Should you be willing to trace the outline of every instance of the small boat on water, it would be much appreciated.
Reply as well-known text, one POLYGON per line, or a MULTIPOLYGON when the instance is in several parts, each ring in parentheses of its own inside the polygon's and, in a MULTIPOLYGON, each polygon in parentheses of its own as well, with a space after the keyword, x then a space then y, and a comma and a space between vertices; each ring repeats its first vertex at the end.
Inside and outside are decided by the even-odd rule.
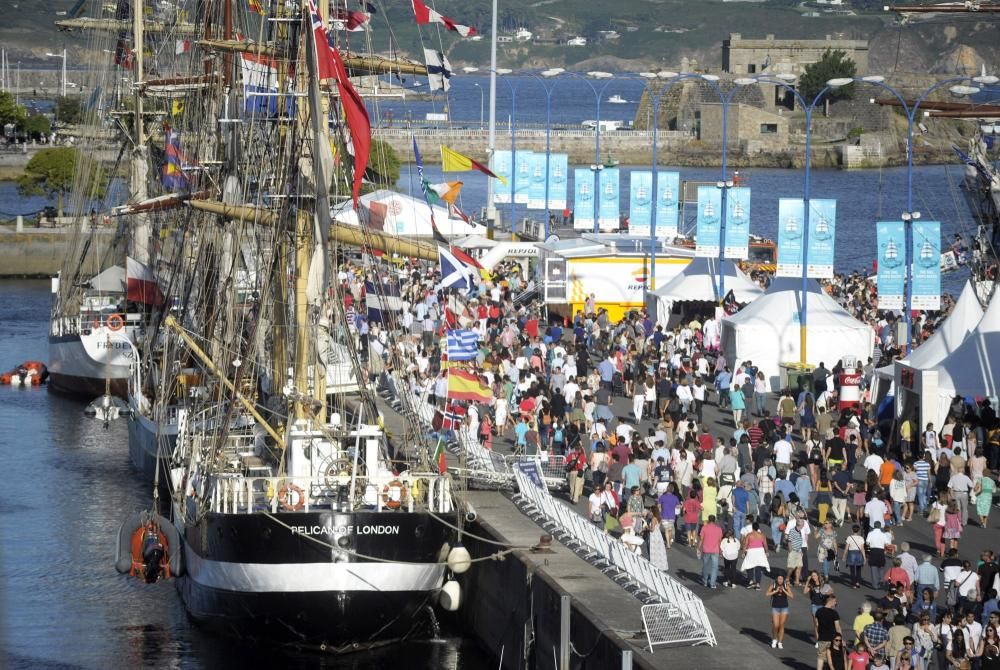
POLYGON ((608 97, 607 102, 611 104, 626 104, 630 101, 617 94, 608 97))

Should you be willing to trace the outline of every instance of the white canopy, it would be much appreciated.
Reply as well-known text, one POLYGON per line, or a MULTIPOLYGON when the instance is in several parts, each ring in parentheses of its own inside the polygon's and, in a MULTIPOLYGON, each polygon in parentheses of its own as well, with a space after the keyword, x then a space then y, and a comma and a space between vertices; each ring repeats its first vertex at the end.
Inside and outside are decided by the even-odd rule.
MULTIPOLYGON (((673 302, 686 301, 718 302, 723 297, 719 291, 719 262, 718 258, 695 257, 678 275, 651 293, 657 297, 658 305, 657 315, 668 315, 673 302)), ((723 264, 725 292, 732 290, 737 302, 741 304, 749 303, 763 294, 764 290, 748 278, 731 259, 726 259, 723 264)))
MULTIPOLYGON (((722 349, 729 362, 751 360, 769 376, 777 376, 780 363, 800 361, 800 335, 799 312, 801 306, 802 282, 796 278, 775 278, 766 292, 740 311, 722 320, 722 349)), ((821 289, 816 280, 808 280, 807 309, 807 364, 816 365, 823 361, 829 367, 846 356, 853 356, 863 361, 873 352, 874 332, 870 326, 856 319, 821 289)))
POLYGON ((1000 393, 1000 291, 996 291, 981 320, 956 349, 932 368, 938 375, 939 408, 944 408, 939 414, 939 419, 943 419, 947 412, 947 407, 954 396, 995 397, 1000 393))
POLYGON ((104 293, 124 293, 126 286, 126 272, 124 268, 120 266, 111 266, 89 280, 88 285, 92 290, 104 293))
MULTIPOLYGON (((381 218, 382 231, 390 234, 423 237, 430 237, 434 234, 431 222, 431 207, 423 200, 385 189, 381 189, 364 195, 359 198, 359 208, 368 210, 373 218, 381 218), (380 213, 371 209, 373 202, 384 206, 384 210, 380 213)), ((469 235, 486 235, 486 226, 473 222, 467 222, 458 218, 450 218, 448 210, 434 205, 433 210, 434 222, 442 235, 448 238, 469 235)), ((355 226, 359 225, 359 217, 351 200, 332 207, 332 216, 337 223, 355 226)))
POLYGON ((484 235, 467 235, 452 241, 453 246, 456 246, 462 249, 490 249, 498 245, 498 241, 490 239, 484 235))

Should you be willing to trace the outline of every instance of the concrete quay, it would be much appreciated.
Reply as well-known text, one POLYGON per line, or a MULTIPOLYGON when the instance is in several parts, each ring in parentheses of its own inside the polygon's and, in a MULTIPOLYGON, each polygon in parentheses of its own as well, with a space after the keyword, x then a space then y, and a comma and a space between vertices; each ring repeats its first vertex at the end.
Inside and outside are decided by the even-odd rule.
MULTIPOLYGON (((14 226, 0 226, 0 278, 26 277, 31 278, 51 277, 59 272, 67 255, 73 251, 75 238, 73 226, 68 226, 53 228, 30 228, 26 225, 20 232, 14 226)), ((84 275, 93 275, 101 270, 100 261, 104 256, 114 237, 114 230, 100 230, 94 237, 82 270, 84 275)))

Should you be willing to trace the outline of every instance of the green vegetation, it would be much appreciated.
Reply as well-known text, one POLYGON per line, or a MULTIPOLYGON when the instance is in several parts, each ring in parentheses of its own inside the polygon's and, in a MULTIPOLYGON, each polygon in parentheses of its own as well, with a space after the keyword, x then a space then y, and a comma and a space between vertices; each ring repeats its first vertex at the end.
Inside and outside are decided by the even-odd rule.
POLYGON ((3 91, 0 95, 0 126, 13 123, 18 125, 22 124, 27 117, 27 113, 24 107, 16 104, 14 97, 9 93, 3 91))
POLYGON ((84 176, 91 197, 103 197, 108 181, 108 175, 98 162, 82 154, 78 149, 65 147, 42 149, 33 156, 25 168, 24 172, 17 180, 18 192, 23 195, 46 195, 58 198, 58 212, 62 216, 64 195, 72 190, 78 165, 87 171, 84 176))
MULTIPOLYGON (((831 50, 827 49, 820 60, 807 66, 799 80, 799 91, 806 101, 811 101, 826 87, 829 80, 837 78, 853 78, 856 74, 856 65, 843 50, 831 50)), ((827 94, 827 99, 838 99, 851 97, 853 90, 853 84, 832 89, 827 94)))
POLYGON ((62 124, 76 125, 82 122, 82 108, 80 96, 64 96, 56 99, 55 106, 55 116, 57 121, 62 124))
POLYGON ((393 148, 383 140, 372 140, 369 162, 368 175, 374 183, 376 188, 391 188, 399 180, 401 167, 400 159, 393 148))
POLYGON ((19 131, 24 133, 30 139, 38 140, 50 134, 52 125, 48 117, 42 114, 34 114, 26 118, 18 127, 19 131))

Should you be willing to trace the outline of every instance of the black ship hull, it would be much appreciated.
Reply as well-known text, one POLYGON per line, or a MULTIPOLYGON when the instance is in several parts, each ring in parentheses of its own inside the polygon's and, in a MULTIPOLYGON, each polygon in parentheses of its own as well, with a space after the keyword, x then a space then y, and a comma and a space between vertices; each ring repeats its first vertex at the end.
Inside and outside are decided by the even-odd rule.
POLYGON ((234 514, 208 514, 202 521, 185 529, 185 571, 177 586, 190 617, 208 629, 238 639, 332 652, 356 651, 430 633, 426 609, 437 602, 437 594, 445 576, 442 547, 451 540, 452 530, 427 513, 387 512, 336 513, 326 510, 305 512, 234 514))

